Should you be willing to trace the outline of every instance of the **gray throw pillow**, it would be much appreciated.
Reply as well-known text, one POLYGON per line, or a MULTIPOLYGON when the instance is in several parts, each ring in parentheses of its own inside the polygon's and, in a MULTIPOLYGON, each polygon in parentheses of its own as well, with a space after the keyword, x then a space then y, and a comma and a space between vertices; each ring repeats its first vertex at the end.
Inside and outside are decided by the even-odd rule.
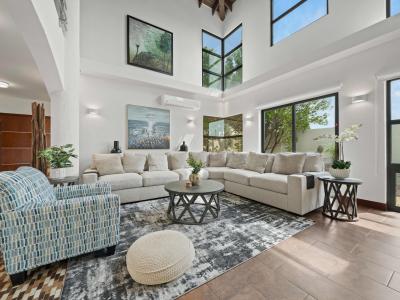
POLYGON ((188 167, 187 160, 189 155, 188 152, 170 152, 167 154, 168 160, 168 165, 170 170, 174 170, 187 168, 188 167))
POLYGON ((268 160, 272 155, 262 153, 260 154, 254 152, 250 152, 248 156, 247 162, 245 168, 245 169, 260 173, 264 173, 266 169, 268 160))
POLYGON ((100 153, 96 153, 92 155, 92 160, 90 168, 93 169, 95 169, 96 168, 95 163, 96 160, 98 160, 113 157, 122 157, 122 153, 104 153, 106 154, 100 153))
POLYGON ((201 151, 203 152, 190 152, 190 153, 195 160, 203 162, 203 165, 206 166, 207 166, 208 160, 209 155, 208 152, 207 152, 201 151))
POLYGON ((305 162, 306 154, 304 153, 280 153, 275 156, 273 165, 272 170, 273 173, 290 175, 293 174, 298 174, 303 172, 304 162, 305 162))
POLYGON ((105 158, 101 159, 97 159, 94 161, 95 165, 96 168, 100 176, 125 173, 121 162, 121 157, 117 156, 112 156, 105 158))
POLYGON ((123 157, 122 160, 124 171, 128 173, 138 173, 140 174, 144 172, 144 170, 147 158, 147 155, 143 153, 129 153, 125 152, 123 157))
POLYGON ((238 169, 245 169, 247 163, 248 153, 238 152, 232 152, 227 155, 227 162, 226 166, 231 168, 238 169))
POLYGON ((148 156, 148 161, 149 171, 168 171, 168 164, 167 155, 163 153, 150 153, 148 156))
POLYGON ((210 152, 209 155, 209 159, 208 163, 209 167, 225 167, 227 154, 226 152, 210 152))
POLYGON ((324 163, 322 155, 318 153, 306 153, 305 164, 304 162, 303 172, 322 172, 324 169, 324 163))

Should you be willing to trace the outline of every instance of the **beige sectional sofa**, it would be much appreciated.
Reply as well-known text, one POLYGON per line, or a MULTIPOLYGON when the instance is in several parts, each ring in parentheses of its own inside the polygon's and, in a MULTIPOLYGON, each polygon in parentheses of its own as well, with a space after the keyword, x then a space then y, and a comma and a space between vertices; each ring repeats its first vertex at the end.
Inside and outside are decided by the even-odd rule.
MULTIPOLYGON (((316 176, 323 173, 323 161, 321 155, 314 153, 281 153, 277 154, 233 153, 220 152, 216 153, 198 152, 190 152, 197 159, 203 161, 206 166, 200 173, 201 179, 212 179, 221 182, 225 185, 225 191, 238 195, 294 213, 303 215, 322 206, 323 197, 321 184, 316 176), (307 176, 314 175, 314 186, 307 186, 307 176)), ((127 152, 123 154, 94 154, 91 168, 85 171, 82 177, 84 183, 93 183, 99 181, 111 182, 113 192, 120 196, 122 203, 126 203, 168 196, 168 193, 163 189, 166 183, 179 180, 188 180, 191 170, 187 165, 186 160, 188 156, 188 152, 148 153, 127 152)))

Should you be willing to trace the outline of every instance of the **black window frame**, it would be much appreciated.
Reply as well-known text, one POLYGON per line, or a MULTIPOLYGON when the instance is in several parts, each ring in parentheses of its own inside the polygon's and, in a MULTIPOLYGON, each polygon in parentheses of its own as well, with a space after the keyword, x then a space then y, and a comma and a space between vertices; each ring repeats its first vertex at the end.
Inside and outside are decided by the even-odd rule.
MULTIPOLYGON (((296 111, 295 109, 296 105, 306 103, 312 101, 318 100, 329 97, 335 97, 335 135, 339 135, 339 92, 328 94, 306 99, 277 106, 271 107, 261 110, 261 153, 267 153, 264 151, 265 135, 265 112, 276 109, 287 107, 291 107, 292 113, 292 148, 291 152, 296 152, 296 111)), ((335 146, 335 160, 338 156, 338 148, 336 143, 335 146)))
MULTIPOLYGON (((310 0, 302 0, 297 3, 278 16, 274 19, 273 12, 273 4, 274 0, 270 0, 270 45, 271 47, 275 45, 273 41, 273 25, 280 20, 292 12, 305 3, 310 0)), ((325 16, 329 15, 329 0, 326 0, 327 10, 327 12, 325 16)), ((303 27, 297 31, 293 33, 293 34, 310 25, 319 19, 316 20, 303 27)), ((277 42, 278 43, 281 41, 277 42)))
MULTIPOLYGON (((391 8, 392 0, 386 0, 386 18, 390 18, 391 17, 395 15, 391 15, 391 8)), ((396 15, 400 14, 400 13, 396 13, 398 14, 394 14, 396 15)))
MULTIPOLYGON (((243 43, 243 37, 242 35, 241 43, 235 47, 225 54, 225 40, 233 34, 242 27, 242 22, 223 38, 216 35, 203 29, 202 32, 202 77, 204 72, 205 73, 215 76, 219 77, 221 80, 221 91, 226 91, 225 84, 225 78, 233 73, 238 70, 243 68, 243 49, 242 47, 243 43), (221 75, 208 70, 204 69, 203 66, 204 52, 217 57, 221 59, 221 75), (225 73, 225 58, 240 48, 242 48, 242 62, 241 65, 236 67, 229 71, 230 72, 225 73), (209 35, 220 40, 221 42, 221 56, 211 51, 204 49, 204 42, 203 37, 204 33, 209 35)), ((202 86, 205 87, 202 82, 202 86)), ((242 81, 243 83, 243 78, 242 81)))

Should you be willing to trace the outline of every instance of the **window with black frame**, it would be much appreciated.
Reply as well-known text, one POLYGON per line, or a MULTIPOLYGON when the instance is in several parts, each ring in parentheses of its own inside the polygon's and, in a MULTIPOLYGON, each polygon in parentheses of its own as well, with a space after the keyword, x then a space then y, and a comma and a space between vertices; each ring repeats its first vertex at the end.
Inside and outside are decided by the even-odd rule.
POLYGON ((269 108, 262 111, 262 151, 271 153, 284 152, 320 152, 328 161, 334 159, 336 155, 336 147, 335 143, 329 140, 315 140, 319 135, 333 135, 337 134, 338 126, 338 94, 328 95, 297 102, 277 107, 269 108))
POLYGON ((242 25, 240 25, 236 28, 224 38, 220 38, 213 34, 203 30, 202 35, 202 86, 222 90, 226 90, 242 83, 242 25))
POLYGON ((305 27, 324 16, 328 14, 328 0, 271 0, 271 45, 273 45, 305 27))
POLYGON ((400 13, 400 0, 387 0, 387 17, 390 17, 396 15, 400 13))

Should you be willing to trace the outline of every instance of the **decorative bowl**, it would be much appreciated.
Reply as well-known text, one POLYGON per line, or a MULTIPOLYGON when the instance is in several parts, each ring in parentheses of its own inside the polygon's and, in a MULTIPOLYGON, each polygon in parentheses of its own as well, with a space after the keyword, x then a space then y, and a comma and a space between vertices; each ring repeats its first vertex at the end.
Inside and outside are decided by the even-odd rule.
POLYGON ((334 177, 335 178, 340 179, 344 179, 349 177, 350 175, 350 169, 338 169, 330 168, 329 171, 330 175, 334 177))

